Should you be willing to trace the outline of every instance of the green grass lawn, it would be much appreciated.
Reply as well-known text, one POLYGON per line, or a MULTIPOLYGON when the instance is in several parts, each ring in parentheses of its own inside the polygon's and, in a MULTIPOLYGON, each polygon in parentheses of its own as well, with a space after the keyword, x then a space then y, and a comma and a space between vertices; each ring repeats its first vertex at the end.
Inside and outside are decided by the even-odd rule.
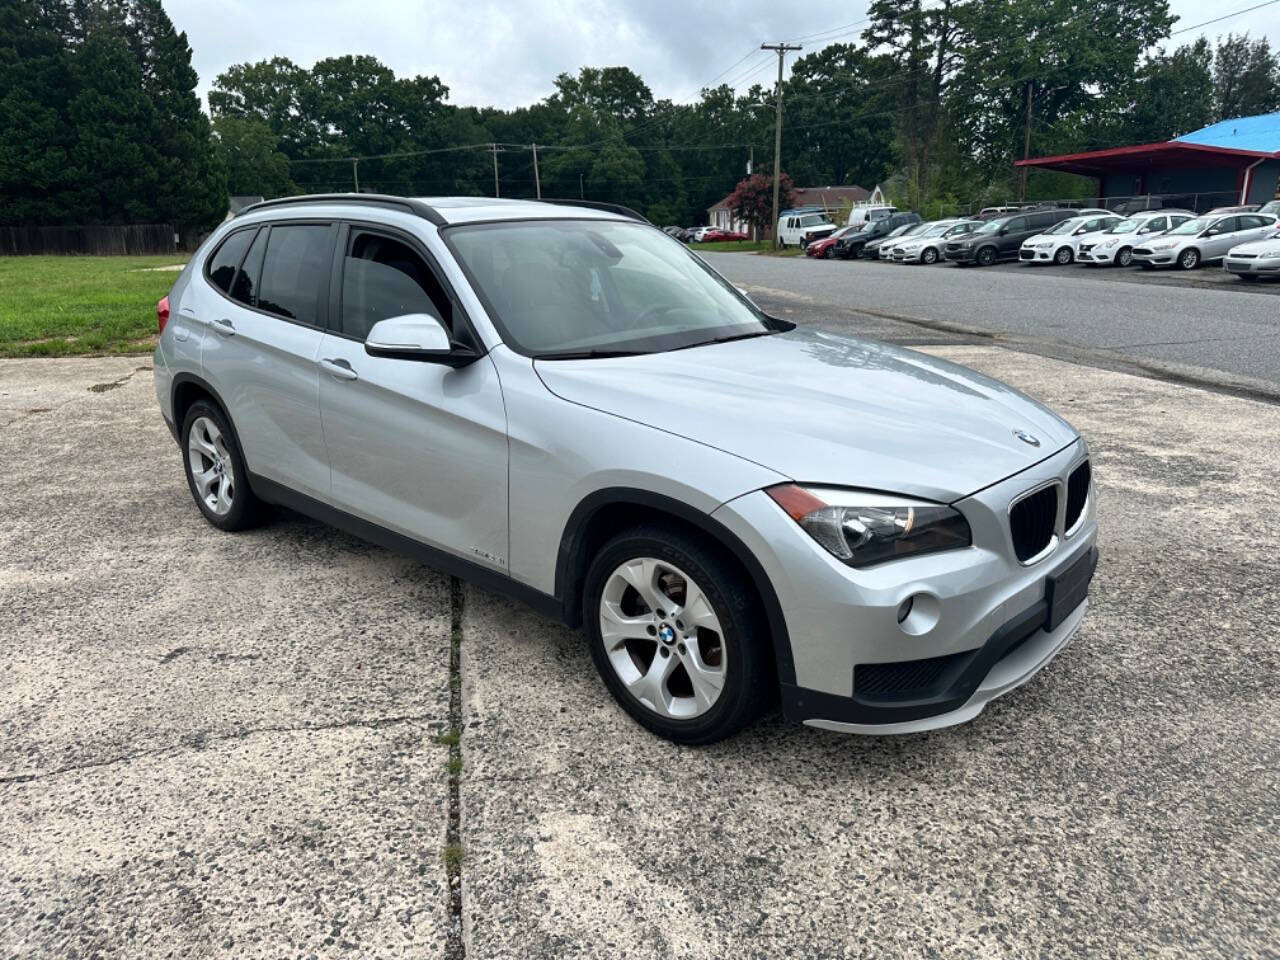
POLYGON ((180 263, 182 255, 125 257, 57 256, 0 257, 0 357, 63 356, 81 354, 112 354, 150 351, 157 331, 155 306, 176 280, 177 271, 156 271, 147 269, 180 263))
POLYGON ((692 243, 690 249, 701 252, 731 252, 758 253, 766 255, 787 256, 801 256, 805 252, 797 246, 774 252, 767 241, 756 242, 746 241, 726 241, 720 242, 692 243))

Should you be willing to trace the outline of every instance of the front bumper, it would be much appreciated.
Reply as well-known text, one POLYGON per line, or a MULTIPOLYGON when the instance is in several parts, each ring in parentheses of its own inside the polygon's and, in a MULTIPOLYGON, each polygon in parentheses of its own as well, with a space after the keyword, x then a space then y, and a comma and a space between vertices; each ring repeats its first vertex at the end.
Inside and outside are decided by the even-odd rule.
POLYGON ((1068 642, 1084 616, 1083 592, 1061 620, 1047 623, 1045 609, 1051 579, 1079 563, 1093 571, 1097 530, 1092 486, 1080 522, 1068 533, 1059 527, 1051 549, 1030 565, 1019 562, 1013 552, 1008 523, 1009 504, 1027 491, 1054 481, 1062 483, 1088 455, 1084 442, 1079 440, 1039 463, 954 504, 969 519, 974 546, 855 569, 844 565, 821 548, 763 492, 748 494, 724 505, 713 514, 742 540, 760 562, 775 589, 786 620, 794 676, 782 675, 781 694, 785 716, 810 725, 862 733, 914 732, 963 722, 978 714, 990 700, 1025 682, 1068 642), (899 609, 909 597, 923 616, 898 619, 899 609))
POLYGON ((943 249, 943 259, 954 262, 967 263, 973 262, 976 248, 952 249, 948 247, 943 249))
POLYGON ((1115 255, 1119 248, 1118 246, 1108 247, 1082 245, 1077 255, 1077 260, 1082 263, 1107 264, 1113 263, 1115 255))
POLYGON ((1132 252, 1132 259, 1135 264, 1145 263, 1151 266, 1171 266, 1176 263, 1180 252, 1177 248, 1172 249, 1152 250, 1141 248, 1135 248, 1132 252))
POLYGON ((1019 260, 1023 262, 1052 262, 1054 251, 1052 248, 1034 248, 1022 247, 1019 251, 1019 260))
POLYGON ((1224 262, 1224 270, 1237 275, 1247 274, 1252 275, 1280 275, 1280 257, 1239 256, 1229 254, 1224 262))

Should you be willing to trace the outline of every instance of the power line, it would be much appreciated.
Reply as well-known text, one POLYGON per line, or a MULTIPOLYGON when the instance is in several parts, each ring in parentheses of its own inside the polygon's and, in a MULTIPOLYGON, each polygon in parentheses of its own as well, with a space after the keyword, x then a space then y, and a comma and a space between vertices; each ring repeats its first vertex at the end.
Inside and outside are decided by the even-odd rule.
POLYGON ((1274 5, 1280 0, 1266 0, 1266 1, 1244 9, 1173 31, 1168 36, 1174 36, 1241 15, 1274 5))

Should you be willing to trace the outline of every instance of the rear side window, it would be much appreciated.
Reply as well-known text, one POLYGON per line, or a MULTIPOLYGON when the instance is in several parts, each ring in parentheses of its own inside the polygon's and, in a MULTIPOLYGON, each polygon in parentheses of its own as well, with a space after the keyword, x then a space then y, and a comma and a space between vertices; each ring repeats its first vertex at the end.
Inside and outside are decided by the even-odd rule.
POLYGON ((224 240, 208 261, 207 276, 210 282, 224 293, 229 292, 239 266, 254 236, 254 230, 242 230, 233 233, 224 240))
POLYGON ((327 296, 330 259, 330 226, 310 224, 273 225, 269 234, 258 293, 258 307, 285 318, 309 324, 319 324, 319 307, 323 297, 327 296))
POLYGON ((1254 215, 1240 217, 1241 224, 1239 229, 1254 229, 1266 226, 1269 222, 1267 218, 1254 215))
POLYGON ((352 230, 343 270, 341 329, 345 335, 364 340, 374 324, 381 320, 409 314, 428 314, 442 321, 448 330, 452 327, 448 297, 425 261, 408 244, 379 234, 352 230))
POLYGON ((269 230, 265 227, 258 232, 237 274, 230 293, 232 299, 249 306, 256 306, 256 294, 269 230))
MULTIPOLYGON (((1017 217, 1009 220, 1006 226, 1007 232, 1012 233, 1025 232, 1028 228, 1028 218, 1024 217, 1017 217)), ((1041 225, 1046 226, 1050 225, 1050 221, 1044 221, 1041 225)))

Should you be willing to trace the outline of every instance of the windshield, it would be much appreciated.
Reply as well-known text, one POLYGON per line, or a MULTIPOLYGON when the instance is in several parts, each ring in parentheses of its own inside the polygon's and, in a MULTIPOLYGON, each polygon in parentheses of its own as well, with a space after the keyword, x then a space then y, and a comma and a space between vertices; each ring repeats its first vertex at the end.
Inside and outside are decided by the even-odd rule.
POLYGON ((1196 234, 1210 226, 1216 218, 1202 217, 1189 220, 1169 231, 1168 235, 1191 235, 1196 234))
POLYGON ((1110 227, 1104 232, 1110 234, 1123 234, 1137 232, 1146 221, 1142 219, 1131 218, 1129 219, 1123 219, 1110 227))
POLYGON ((1046 235, 1057 235, 1070 233, 1074 228, 1082 222, 1074 218, 1061 221, 1043 232, 1046 235))
POLYGON ((954 224, 944 223, 937 223, 933 224, 926 224, 926 229, 919 235, 923 237, 932 237, 944 235, 953 229, 954 224))
POLYGON ((994 220, 986 221, 973 232, 976 234, 995 233, 1009 222, 1009 218, 999 218, 994 220))
POLYGON ((508 345, 527 355, 542 357, 656 352, 775 331, 765 316, 693 253, 652 227, 638 223, 600 220, 546 220, 463 225, 441 231, 508 345))
POLYGON ((978 225, 978 221, 966 221, 947 228, 944 236, 948 237, 965 235, 974 231, 978 225))

